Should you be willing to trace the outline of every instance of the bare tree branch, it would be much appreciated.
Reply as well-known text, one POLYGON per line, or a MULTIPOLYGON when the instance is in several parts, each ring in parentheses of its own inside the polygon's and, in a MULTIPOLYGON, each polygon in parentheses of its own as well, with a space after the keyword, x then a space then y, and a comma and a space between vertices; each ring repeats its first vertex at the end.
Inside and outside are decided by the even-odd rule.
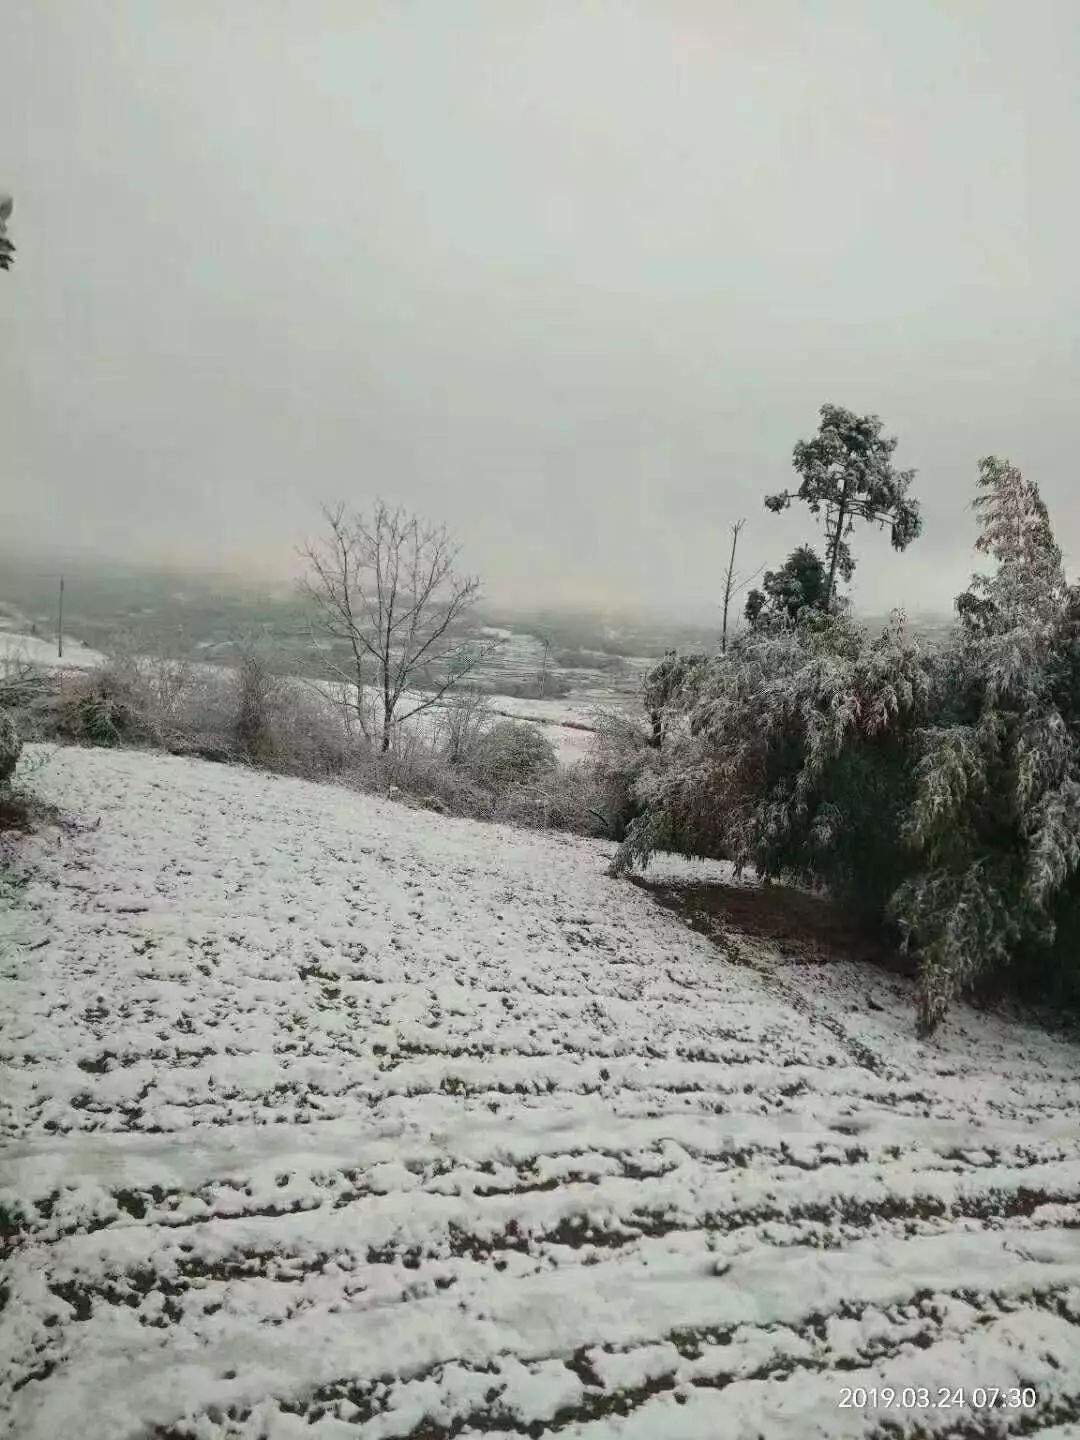
POLYGON ((498 643, 476 646, 457 635, 458 628, 479 595, 479 578, 456 573, 458 549, 444 526, 434 526, 378 499, 369 515, 347 512, 343 503, 323 508, 327 531, 321 541, 307 543, 300 552, 308 567, 301 588, 313 605, 316 625, 333 647, 348 646, 350 662, 327 659, 328 672, 356 687, 356 716, 367 735, 365 692, 375 687, 381 708, 380 748, 388 750, 396 726, 436 704, 494 651, 498 643), (398 713, 402 696, 424 687, 424 698, 404 715, 398 713))

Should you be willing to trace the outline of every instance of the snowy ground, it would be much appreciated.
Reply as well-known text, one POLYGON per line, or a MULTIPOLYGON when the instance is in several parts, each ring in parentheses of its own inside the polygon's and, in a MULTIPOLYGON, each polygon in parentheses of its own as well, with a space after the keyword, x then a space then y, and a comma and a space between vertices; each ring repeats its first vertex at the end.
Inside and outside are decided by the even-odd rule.
MULTIPOLYGON (((573 764, 590 757, 597 700, 529 700, 493 693, 489 697, 492 715, 538 724, 551 742, 560 764, 573 764)), ((12 633, 0 629, 0 674, 6 666, 31 664, 43 670, 82 670, 95 668, 104 663, 105 655, 74 640, 66 640, 63 659, 58 658, 56 643, 23 633, 12 633)), ((435 705, 407 722, 429 734, 438 721, 440 709, 435 705)), ((219 676, 226 672, 225 667, 211 662, 201 662, 192 668, 209 675, 219 676)), ((419 692, 407 691, 402 698, 402 714, 424 698, 419 692)), ((371 693, 374 709, 377 714, 379 692, 372 686, 371 693)), ((609 703, 625 705, 625 698, 609 697, 609 703)))
POLYGON ((73 639, 65 640, 63 658, 58 657, 58 649, 56 640, 0 630, 0 665, 13 664, 30 664, 49 669, 84 669, 93 668, 101 664, 104 658, 102 654, 73 639))
POLYGON ((632 885, 603 878, 604 845, 450 820, 327 787, 164 756, 59 750, 35 781, 68 821, 23 844, 0 924, 2 1212, 11 1246, 0 1296, 0 1405, 17 1437, 313 1437, 561 1436, 566 1440, 804 1440, 816 1436, 1075 1434, 1080 1408, 1080 1052, 1039 1032, 960 1009, 933 1046, 913 1040, 907 981, 852 964, 799 966, 746 946, 739 966, 632 885), (1037 1409, 973 1410, 972 1391, 1031 1385, 1037 1409))

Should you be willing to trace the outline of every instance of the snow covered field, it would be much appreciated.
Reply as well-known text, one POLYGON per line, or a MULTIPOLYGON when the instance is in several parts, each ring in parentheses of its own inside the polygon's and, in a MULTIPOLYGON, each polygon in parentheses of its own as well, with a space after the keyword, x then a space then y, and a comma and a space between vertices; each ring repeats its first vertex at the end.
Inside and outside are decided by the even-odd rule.
POLYGON ((94 668, 102 663, 104 658, 101 653, 75 640, 66 640, 62 659, 58 657, 56 640, 0 630, 0 664, 30 664, 49 669, 85 669, 94 668))
POLYGON ((1080 1051, 1037 1031, 958 1008, 933 1045, 913 1039, 907 981, 851 963, 810 967, 744 945, 739 965, 632 884, 604 879, 605 845, 442 818, 328 787, 154 754, 58 750, 34 782, 67 822, 19 845, 15 885, 0 893, 2 1209, 11 1244, 0 1294, 0 1411, 24 1440, 245 1436, 433 1440, 493 1433, 587 1440, 721 1440, 725 1437, 1075 1435, 1080 1409, 1080 1051), (1036 1409, 972 1410, 972 1390, 1032 1386, 1036 1409))

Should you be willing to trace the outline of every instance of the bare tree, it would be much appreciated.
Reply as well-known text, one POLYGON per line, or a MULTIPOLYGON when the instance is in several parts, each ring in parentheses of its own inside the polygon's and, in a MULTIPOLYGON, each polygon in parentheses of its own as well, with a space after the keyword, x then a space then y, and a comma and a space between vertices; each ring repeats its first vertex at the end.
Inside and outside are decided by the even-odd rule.
POLYGON ((731 525, 732 542, 728 566, 726 571, 724 592, 721 647, 722 653, 726 653, 727 644, 729 609, 731 599, 755 579, 763 567, 759 567, 752 575, 743 578, 738 575, 735 569, 735 560, 737 545, 740 534, 746 523, 744 518, 731 525))
POLYGON ((550 635, 545 635, 540 639, 543 647, 542 663, 537 677, 538 695, 542 700, 545 696, 552 641, 550 635))
POLYGON ((495 643, 474 644, 461 637, 459 624, 479 596, 479 578, 460 575, 454 569, 459 550, 444 526, 436 526, 378 499, 370 516, 347 511, 343 503, 323 510, 328 532, 321 541, 307 544, 301 552, 309 567, 302 586, 316 608, 316 625, 328 641, 348 646, 349 658, 342 664, 328 651, 327 662, 332 678, 348 686, 356 718, 365 736, 379 741, 382 752, 389 750, 395 727, 438 703, 497 648, 495 643), (369 686, 376 690, 374 707, 369 702, 369 686))

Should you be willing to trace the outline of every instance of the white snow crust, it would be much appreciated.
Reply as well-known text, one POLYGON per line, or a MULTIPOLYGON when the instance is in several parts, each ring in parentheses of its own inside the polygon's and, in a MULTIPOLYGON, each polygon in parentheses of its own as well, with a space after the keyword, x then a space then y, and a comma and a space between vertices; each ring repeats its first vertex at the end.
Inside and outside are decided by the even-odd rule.
MULTIPOLYGON (((34 780, 64 819, 17 846, 0 903, 0 1214, 8 1237, 0 1300, 0 1411, 19 1440, 182 1440, 557 1435, 569 1440, 810 1440, 814 1437, 1075 1434, 1080 1410, 1080 1050, 1042 1030, 959 1006, 932 1044, 914 1039, 908 981, 864 965, 797 963, 762 946, 739 946, 740 963, 631 883, 605 878, 608 845, 445 818, 329 787, 157 754, 59 750, 34 780), (844 1388, 1002 1389, 1022 1385, 1037 1392, 1036 1410, 840 1407, 844 1388)), ((670 883, 724 872, 664 858, 658 872, 670 883)))
POLYGON ((104 657, 101 653, 72 638, 65 639, 63 658, 58 657, 57 641, 27 634, 16 633, 0 630, 0 664, 27 664, 50 670, 85 669, 95 668, 103 663, 104 657))

